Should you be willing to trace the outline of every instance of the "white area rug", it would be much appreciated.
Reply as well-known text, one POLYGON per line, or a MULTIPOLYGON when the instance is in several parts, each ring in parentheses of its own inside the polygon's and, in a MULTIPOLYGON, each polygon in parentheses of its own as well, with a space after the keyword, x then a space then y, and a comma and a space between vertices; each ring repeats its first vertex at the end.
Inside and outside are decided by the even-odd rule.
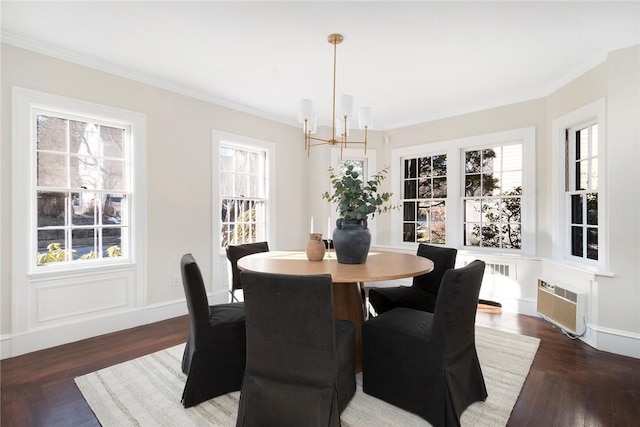
MULTIPOLYGON (((101 424, 105 427, 140 426, 146 427, 165 426, 235 426, 240 392, 235 392, 215 398, 188 409, 183 408, 180 401, 186 377, 180 369, 184 345, 180 345, 82 376, 74 380, 101 424)), ((478 402, 469 407, 462 415, 462 426, 502 426, 506 425, 539 346, 539 339, 499 331, 482 327, 476 327, 476 345, 489 396, 485 402, 478 402)), ((343 427, 392 427, 429 426, 425 420, 361 392, 362 375, 358 373, 356 394, 341 416, 343 427)))

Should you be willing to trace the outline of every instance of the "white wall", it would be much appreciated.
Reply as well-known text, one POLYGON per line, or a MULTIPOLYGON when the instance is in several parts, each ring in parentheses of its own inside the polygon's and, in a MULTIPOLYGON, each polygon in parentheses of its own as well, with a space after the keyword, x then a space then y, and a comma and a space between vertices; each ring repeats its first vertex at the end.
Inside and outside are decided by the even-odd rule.
MULTIPOLYGON (((147 115, 148 141, 148 227, 147 306, 153 308, 175 305, 183 296, 182 289, 171 286, 171 277, 178 272, 178 261, 183 252, 192 252, 200 262, 205 279, 213 279, 212 300, 226 301, 226 263, 211 246, 211 175, 211 129, 217 129, 273 142, 276 146, 277 168, 277 249, 302 248, 306 242, 311 214, 319 217, 320 231, 325 232, 327 205, 320 195, 329 188, 325 173, 330 157, 326 148, 316 148, 307 159, 299 129, 266 120, 143 84, 2 44, 2 141, 0 157, 2 194, 0 210, 2 241, 1 245, 0 332, 7 342, 11 336, 11 172, 11 86, 15 85, 140 112, 147 115)), ((640 218, 640 179, 638 171, 640 133, 638 129, 639 105, 639 46, 611 53, 605 62, 548 97, 389 131, 372 133, 372 148, 376 150, 378 169, 391 162, 391 149, 531 126, 536 127, 536 212, 538 228, 536 258, 523 260, 517 294, 510 295, 520 311, 529 313, 535 304, 535 280, 541 273, 540 260, 551 256, 551 173, 550 124, 553 119, 603 96, 607 96, 609 184, 609 243, 614 277, 597 276, 598 292, 591 296, 598 324, 592 325, 593 338, 589 343, 602 349, 640 357, 640 218)), ((390 215, 381 215, 377 224, 377 244, 383 247, 390 244, 390 215)), ((475 253, 463 253, 464 257, 474 257, 475 253)))
MULTIPOLYGON (((551 257, 553 234, 551 209, 553 192, 551 177, 552 158, 551 141, 551 121, 556 118, 603 97, 607 99, 607 185, 608 197, 610 268, 606 275, 595 274, 588 285, 576 280, 575 287, 590 293, 590 327, 585 339, 589 344, 604 350, 640 357, 640 236, 639 230, 640 218, 640 178, 638 167, 640 141, 639 122, 640 89, 639 47, 635 46, 610 53, 606 61, 545 98, 524 102, 387 131, 390 142, 379 156, 379 162, 389 163, 392 149, 456 139, 530 126, 536 127, 536 186, 537 248, 535 257, 518 260, 518 278, 511 290, 504 289, 496 295, 521 312, 534 315, 535 309, 537 278, 543 274, 541 260, 551 257)), ((467 251, 461 254, 463 258, 486 258, 488 262, 500 262, 500 258, 467 251)), ((389 218, 382 215, 380 222, 389 222, 389 218)), ((386 236, 379 236, 379 243, 384 244, 386 236)), ((502 262, 513 262, 503 257, 502 262)), ((556 276, 563 277, 559 269, 556 276)))
MULTIPOLYGON (((639 126, 640 108, 640 48, 638 45, 610 53, 604 63, 547 97, 547 116, 549 121, 565 114, 599 98, 606 97, 607 134, 606 138, 607 186, 607 200, 609 268, 614 277, 603 275, 595 277, 597 293, 591 300, 592 316, 598 320, 592 327, 592 345, 619 353, 640 355, 640 265, 638 261, 640 254, 640 200, 638 162, 640 155, 640 130, 639 126), (620 341, 621 349, 614 343, 616 339, 620 341)), ((548 222, 541 222, 540 227, 541 232, 551 234, 548 222)))
MULTIPOLYGON (((276 227, 275 249, 293 249, 303 247, 306 241, 308 202, 306 162, 300 162, 304 157, 304 144, 298 129, 154 87, 7 45, 2 45, 1 103, 2 111, 1 178, 2 192, 1 201, 2 241, 1 245, 0 328, 4 345, 11 341, 11 309, 21 309, 11 307, 11 271, 12 267, 11 238, 11 89, 13 85, 143 113, 147 116, 147 240, 147 300, 146 305, 159 312, 167 305, 166 313, 174 313, 184 296, 182 287, 172 286, 172 276, 179 273, 179 260, 183 253, 192 252, 199 262, 205 281, 212 284, 210 291, 213 302, 227 302, 226 261, 211 244, 216 225, 211 224, 212 195, 211 176, 218 171, 212 165, 212 128, 272 142, 276 147, 277 221, 287 226, 276 227)), ((114 325, 127 326, 127 322, 111 320, 114 325)), ((76 339, 91 330, 75 334, 76 339)))

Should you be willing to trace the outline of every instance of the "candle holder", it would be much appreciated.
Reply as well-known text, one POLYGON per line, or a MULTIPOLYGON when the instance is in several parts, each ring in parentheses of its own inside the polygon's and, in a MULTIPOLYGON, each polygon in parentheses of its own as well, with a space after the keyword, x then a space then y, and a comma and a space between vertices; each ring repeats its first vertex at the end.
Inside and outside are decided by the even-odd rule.
POLYGON ((327 258, 331 258, 331 252, 332 240, 331 238, 327 238, 327 258))

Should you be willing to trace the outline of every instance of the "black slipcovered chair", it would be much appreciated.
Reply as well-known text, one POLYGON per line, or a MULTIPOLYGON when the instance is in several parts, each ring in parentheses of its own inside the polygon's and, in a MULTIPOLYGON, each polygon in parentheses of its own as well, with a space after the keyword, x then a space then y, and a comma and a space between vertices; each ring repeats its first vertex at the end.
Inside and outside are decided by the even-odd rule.
POLYGON ((246 314, 247 349, 247 363, 238 410, 237 427, 300 426, 339 426, 341 413, 355 393, 355 327, 350 321, 334 319, 332 279, 330 275, 290 275, 249 272, 241 272, 243 283, 246 314))
POLYGON ((449 270, 444 274, 434 313, 425 312, 402 307, 393 309, 363 323, 363 391, 394 405, 421 416, 435 426, 459 426, 461 413, 472 403, 486 400, 487 392, 475 345, 475 319, 479 293, 485 266, 483 261, 476 260, 465 267, 449 270))
POLYGON ((234 300, 239 301, 235 296, 235 291, 243 288, 240 278, 240 270, 237 264, 239 259, 245 256, 257 253, 269 251, 268 243, 266 242, 259 242, 244 244, 229 246, 226 249, 226 255, 231 264, 231 268, 232 278, 230 291, 231 295, 231 303, 234 300))
POLYGON ((183 407, 191 407, 211 398, 234 391, 240 390, 245 367, 246 355, 246 345, 244 303, 209 305, 206 292, 200 269, 191 253, 182 256, 181 263, 182 276, 189 316, 190 328, 182 361, 182 372, 188 375, 182 397, 183 407))
POLYGON ((425 257, 432 260, 435 268, 430 272, 423 275, 414 277, 412 286, 401 286, 389 288, 371 288, 368 293, 369 302, 373 307, 378 315, 397 307, 404 307, 433 313, 435 306, 440 285, 443 276, 446 271, 455 267, 457 249, 424 244, 420 244, 417 250, 417 256, 425 257))

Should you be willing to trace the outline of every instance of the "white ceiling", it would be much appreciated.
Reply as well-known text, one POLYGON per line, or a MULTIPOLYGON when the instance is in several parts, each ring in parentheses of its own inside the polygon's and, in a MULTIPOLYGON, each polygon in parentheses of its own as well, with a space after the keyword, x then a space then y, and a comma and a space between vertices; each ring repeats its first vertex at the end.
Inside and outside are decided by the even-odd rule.
POLYGON ((52 2, 2 1, 2 42, 41 52, 290 124, 296 124, 300 98, 313 98, 321 124, 330 121, 333 48, 326 40, 329 33, 342 33, 345 40, 338 48, 337 93, 354 95, 356 106, 373 106, 375 129, 383 130, 544 96, 603 61, 608 51, 640 43, 640 2, 480 2, 360 2, 247 2, 243 1, 155 2, 52 2))

